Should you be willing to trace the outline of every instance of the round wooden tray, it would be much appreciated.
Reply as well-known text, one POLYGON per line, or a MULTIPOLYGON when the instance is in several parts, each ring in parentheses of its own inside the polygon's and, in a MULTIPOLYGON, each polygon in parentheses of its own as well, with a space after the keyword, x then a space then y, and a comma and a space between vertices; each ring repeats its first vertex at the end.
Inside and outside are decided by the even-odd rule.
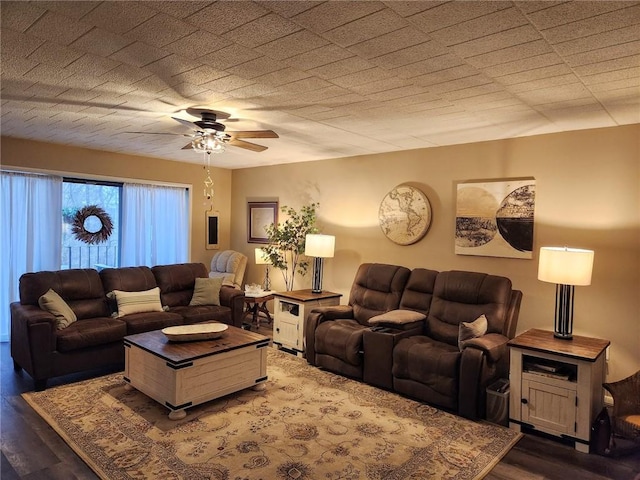
POLYGON ((220 323, 206 323, 202 324, 167 327, 161 330, 168 340, 177 342, 184 341, 206 340, 215 339, 221 337, 228 328, 228 325, 220 323))

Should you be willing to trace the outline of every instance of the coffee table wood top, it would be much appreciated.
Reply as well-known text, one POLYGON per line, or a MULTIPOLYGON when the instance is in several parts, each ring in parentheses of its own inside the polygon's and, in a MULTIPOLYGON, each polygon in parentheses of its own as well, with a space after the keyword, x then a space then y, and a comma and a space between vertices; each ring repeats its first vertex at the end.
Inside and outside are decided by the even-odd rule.
POLYGON ((220 338, 216 339, 184 342, 172 342, 159 330, 126 336, 124 339, 125 347, 134 345, 169 362, 172 366, 179 367, 197 359, 253 345, 268 345, 270 341, 268 337, 230 325, 220 338))

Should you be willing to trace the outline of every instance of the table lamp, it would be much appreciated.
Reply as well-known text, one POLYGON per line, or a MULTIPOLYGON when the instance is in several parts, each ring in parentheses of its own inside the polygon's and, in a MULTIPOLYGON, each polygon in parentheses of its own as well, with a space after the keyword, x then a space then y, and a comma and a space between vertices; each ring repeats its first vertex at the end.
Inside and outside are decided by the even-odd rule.
POLYGON ((586 286, 591 284, 591 280, 594 255, 595 251, 563 247, 540 247, 538 279, 542 281, 556 284, 555 316, 554 325, 554 336, 561 339, 571 339, 573 327, 574 286, 586 286))
POLYGON ((312 293, 322 293, 323 262, 323 258, 330 258, 334 256, 335 241, 335 237, 330 235, 316 234, 308 234, 305 238, 305 255, 312 257, 314 257, 313 274, 312 289, 312 293))
POLYGON ((256 265, 265 265, 265 276, 262 287, 264 291, 270 291, 271 287, 269 275, 269 265, 271 265, 271 261, 265 251, 261 248, 255 248, 255 261, 256 265))

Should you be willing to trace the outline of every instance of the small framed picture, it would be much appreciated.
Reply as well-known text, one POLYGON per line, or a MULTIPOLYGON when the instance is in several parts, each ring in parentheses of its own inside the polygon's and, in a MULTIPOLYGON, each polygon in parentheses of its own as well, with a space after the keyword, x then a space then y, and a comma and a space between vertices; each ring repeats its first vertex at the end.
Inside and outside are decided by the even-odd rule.
POLYGON ((277 218, 278 202, 248 202, 248 212, 247 239, 248 243, 268 243, 268 237, 266 229, 271 224, 277 223, 277 218))
POLYGON ((206 212, 205 239, 205 248, 208 250, 219 249, 218 240, 219 232, 218 234, 219 221, 218 212, 206 212))

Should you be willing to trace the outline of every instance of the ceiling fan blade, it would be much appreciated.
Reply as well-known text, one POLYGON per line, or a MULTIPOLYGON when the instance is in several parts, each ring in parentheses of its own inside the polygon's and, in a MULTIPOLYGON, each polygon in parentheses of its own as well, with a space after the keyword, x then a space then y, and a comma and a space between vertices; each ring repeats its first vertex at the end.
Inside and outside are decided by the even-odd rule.
POLYGON ((269 148, 264 146, 240 140, 233 138, 227 143, 233 146, 238 147, 257 152, 261 152, 269 148))
POLYGON ((180 149, 185 150, 193 149, 192 142, 189 143, 180 149))
POLYGON ((177 117, 170 117, 174 120, 189 128, 198 130, 198 126, 191 122, 187 120, 182 119, 177 117))
POLYGON ((275 132, 271 130, 262 130, 258 131, 245 131, 225 132, 233 138, 279 138, 279 135, 275 132))

